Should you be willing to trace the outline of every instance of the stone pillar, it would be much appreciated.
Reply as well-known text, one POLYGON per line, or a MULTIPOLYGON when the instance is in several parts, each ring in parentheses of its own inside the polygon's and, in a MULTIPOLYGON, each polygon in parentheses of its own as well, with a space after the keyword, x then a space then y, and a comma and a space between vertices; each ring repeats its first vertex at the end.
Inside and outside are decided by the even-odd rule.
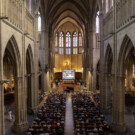
MULTIPOLYGON (((26 72, 26 60, 25 43, 26 33, 23 33, 22 36, 22 49, 21 47, 22 55, 22 62, 20 66, 19 64, 19 62, 16 66, 17 73, 15 77, 15 117, 14 128, 13 126, 14 131, 18 133, 23 132, 24 132, 28 129, 27 112, 27 97, 26 80, 26 76, 25 78, 26 72), (23 76, 20 76, 21 75, 23 76)), ((24 2, 23 0, 22 13, 22 18, 24 18, 25 14, 25 7, 24 2)), ((23 32, 25 29, 25 23, 23 20, 23 32)))
POLYGON ((100 10, 100 16, 99 14, 100 22, 100 34, 101 40, 100 55, 100 72, 99 70, 100 74, 99 82, 100 94, 100 108, 102 112, 103 108, 105 108, 104 105, 105 105, 105 101, 104 100, 106 95, 104 87, 104 81, 105 83, 104 76, 104 46, 103 35, 104 37, 103 30, 103 11, 101 12, 100 10))
POLYGON ((47 77, 47 74, 49 67, 50 69, 49 64, 49 51, 50 53, 49 48, 49 40, 48 42, 49 34, 49 29, 47 25, 45 28, 45 38, 44 36, 45 40, 45 44, 44 42, 45 50, 44 49, 45 53, 45 57, 44 55, 45 59, 45 68, 48 67, 48 70, 47 68, 44 75, 45 79, 44 82, 45 80, 45 91, 49 91, 48 90, 49 83, 48 85, 49 79, 48 81, 49 77, 47 77))
MULTIPOLYGON (((0 83, 0 124, 1 122, 0 127, 0 133, 1 135, 5 135, 5 125, 4 112, 4 94, 3 83, 0 83)), ((1 76, 0 78, 2 79, 1 76)))
MULTIPOLYGON (((93 46, 94 48, 93 41, 93 25, 91 23, 90 18, 89 18, 88 33, 88 44, 89 48, 88 53, 88 59, 86 60, 90 61, 87 63, 90 65, 86 66, 90 69, 88 70, 93 70, 93 46)), ((94 74, 88 73, 89 75, 88 74, 89 78, 88 77, 89 84, 88 82, 89 86, 89 90, 88 88, 89 91, 93 91, 92 85, 93 85, 92 79, 93 80, 92 78, 94 77, 92 75, 94 74)))
POLYGON ((126 131, 126 128, 124 120, 124 106, 125 102, 124 91, 125 91, 124 84, 125 77, 124 77, 120 74, 121 75, 117 76, 118 74, 117 67, 118 69, 117 56, 117 34, 116 30, 117 20, 117 13, 116 0, 114 0, 113 13, 113 38, 114 42, 113 45, 114 43, 113 50, 113 78, 112 93, 113 91, 112 95, 112 99, 113 97, 112 102, 113 103, 112 110, 112 122, 111 127, 113 131, 117 132, 122 133, 126 131))
MULTIPOLYGON (((45 44, 45 32, 44 29, 42 28, 42 30, 41 30, 41 45, 40 46, 41 49, 39 50, 39 59, 40 59, 40 64, 41 64, 41 71, 43 72, 41 73, 41 91, 43 93, 45 92, 45 85, 44 82, 45 82, 45 78, 44 78, 44 69, 45 69, 45 64, 44 63, 45 63, 45 57, 44 57, 44 53, 45 53, 45 47, 44 47, 44 44, 45 44)), ((43 25, 43 20, 42 20, 42 25, 43 25)), ((43 27, 43 26, 42 27, 43 27)))
POLYGON ((104 104, 103 109, 102 107, 103 111, 102 109, 103 113, 107 114, 110 113, 111 113, 111 74, 107 73, 105 73, 104 76, 104 85, 105 95, 103 100, 104 104))
POLYGON ((34 23, 35 21, 34 26, 34 33, 35 37, 33 38, 35 38, 34 47, 34 55, 35 53, 34 58, 34 65, 35 63, 34 67, 35 65, 34 71, 35 69, 33 76, 32 74, 32 79, 34 83, 34 89, 33 87, 34 92, 33 93, 33 97, 32 102, 33 100, 32 109, 34 113, 36 113, 38 109, 39 102, 38 97, 39 83, 39 78, 38 74, 39 68, 38 69, 39 63, 38 64, 39 57, 39 53, 38 55, 39 47, 39 42, 38 35, 39 37, 38 33, 39 35, 38 30, 38 11, 37 9, 35 16, 35 18, 34 23))
POLYGON ((44 85, 45 80, 44 75, 44 70, 41 74, 41 93, 44 94, 45 90, 45 83, 44 85))
MULTIPOLYGON (((4 94, 3 83, 0 83, 0 135, 5 135, 5 127, 4 112, 4 94)), ((1 44, 2 39, 1 41, 2 34, 1 25, 2 21, 0 18, 0 82, 2 80, 3 72, 3 64, 2 49, 2 42, 1 44)), ((1 4, 0 5, 0 15, 2 16, 3 15, 2 12, 2 7, 3 5, 2 0, 0 0, 1 4)))
POLYGON ((18 133, 26 131, 28 128, 27 114, 26 99, 26 93, 24 89, 24 78, 22 77, 16 77, 15 80, 15 118, 14 127, 13 127, 15 132, 18 133))
POLYGON ((111 129, 116 132, 120 133, 124 133, 126 131, 126 127, 124 119, 124 112, 125 108, 124 110, 125 102, 125 93, 124 95, 125 88, 124 90, 125 77, 121 75, 117 76, 117 87, 115 88, 118 88, 113 91, 113 103, 112 118, 111 129))

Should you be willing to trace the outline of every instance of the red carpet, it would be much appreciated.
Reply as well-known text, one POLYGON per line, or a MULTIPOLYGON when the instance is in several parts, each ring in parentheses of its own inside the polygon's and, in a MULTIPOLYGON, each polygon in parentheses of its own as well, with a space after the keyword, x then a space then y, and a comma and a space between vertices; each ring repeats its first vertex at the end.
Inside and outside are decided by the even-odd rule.
POLYGON ((66 84, 61 84, 63 85, 59 85, 59 87, 70 87, 74 88, 75 87, 80 87, 78 85, 66 84))

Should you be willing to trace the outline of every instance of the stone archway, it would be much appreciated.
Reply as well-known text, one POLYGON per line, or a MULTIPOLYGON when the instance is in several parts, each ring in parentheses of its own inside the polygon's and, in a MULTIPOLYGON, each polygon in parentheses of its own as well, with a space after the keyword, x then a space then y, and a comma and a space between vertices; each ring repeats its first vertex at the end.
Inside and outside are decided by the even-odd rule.
POLYGON ((118 60, 117 69, 117 73, 115 85, 116 85, 114 90, 113 88, 113 100, 112 123, 111 127, 112 129, 113 130, 117 132, 125 132, 126 130, 126 125, 124 115, 125 115, 124 110, 125 112, 125 80, 126 66, 131 54, 134 54, 135 49, 132 42, 128 36, 126 35, 123 41, 121 46, 119 55, 118 60))
MULTIPOLYGON (((3 64, 2 69, 4 69, 4 62, 6 58, 6 57, 10 56, 10 60, 12 64, 11 64, 13 72, 14 85, 15 101, 15 118, 13 130, 16 132, 19 132, 26 131, 26 130, 28 127, 27 118, 23 115, 25 115, 25 102, 24 98, 25 99, 23 95, 23 88, 22 90, 23 82, 23 76, 21 76, 21 71, 22 73, 21 66, 21 60, 19 51, 17 43, 13 35, 9 40, 5 49, 3 56, 3 64)), ((2 79, 4 79, 4 76, 2 76, 2 79)), ((3 117, 4 119, 4 116, 3 117)))
POLYGON ((104 98, 104 113, 110 113, 111 109, 111 95, 112 89, 111 91, 112 81, 112 76, 111 78, 112 74, 112 70, 113 56, 112 47, 111 49, 110 45, 108 45, 106 50, 105 57, 105 61, 104 76, 104 88, 105 92, 104 96, 103 100, 104 98))
POLYGON ((26 74, 27 80, 27 112, 29 113, 33 113, 34 109, 33 111, 34 107, 33 109, 34 104, 33 106, 34 103, 34 99, 33 101, 34 95, 34 86, 33 88, 34 80, 34 75, 33 70, 34 72, 33 67, 34 69, 33 62, 33 56, 31 46, 29 45, 26 52, 26 72, 27 76, 26 74))

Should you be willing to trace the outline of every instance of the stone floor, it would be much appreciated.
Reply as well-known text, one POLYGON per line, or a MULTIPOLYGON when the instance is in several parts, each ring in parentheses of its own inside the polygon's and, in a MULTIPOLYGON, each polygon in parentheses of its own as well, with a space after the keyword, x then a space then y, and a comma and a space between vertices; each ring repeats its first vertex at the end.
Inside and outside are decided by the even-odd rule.
MULTIPOLYGON (((114 133, 111 135, 135 135, 135 117, 133 115, 133 108, 127 107, 129 108, 125 108, 125 121, 127 128, 127 132, 122 134, 114 133)), ((107 115, 105 116, 107 121, 108 121, 109 124, 111 124, 111 118, 112 120, 111 115, 107 115)))
POLYGON ((74 125, 73 116, 73 112, 72 103, 71 94, 69 94, 67 95, 66 106, 66 111, 65 124, 65 135, 74 135, 74 125))

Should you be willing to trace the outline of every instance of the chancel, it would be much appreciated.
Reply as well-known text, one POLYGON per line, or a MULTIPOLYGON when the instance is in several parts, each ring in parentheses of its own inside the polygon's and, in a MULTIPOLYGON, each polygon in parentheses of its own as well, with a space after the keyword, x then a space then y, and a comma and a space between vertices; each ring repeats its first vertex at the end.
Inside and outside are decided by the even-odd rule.
POLYGON ((135 0, 0 0, 0 135, 116 135, 120 134, 125 135, 135 135, 135 39, 135 0))

